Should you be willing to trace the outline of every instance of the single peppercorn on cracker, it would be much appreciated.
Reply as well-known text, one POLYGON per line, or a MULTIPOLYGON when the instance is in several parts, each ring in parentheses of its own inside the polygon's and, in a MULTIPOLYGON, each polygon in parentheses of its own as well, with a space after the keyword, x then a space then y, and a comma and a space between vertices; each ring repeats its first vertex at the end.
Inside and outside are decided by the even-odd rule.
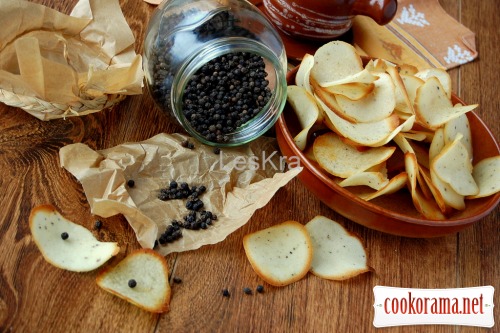
POLYGON ((265 281, 274 286, 284 286, 297 281, 304 277, 309 271, 312 258, 312 247, 311 240, 304 226, 298 222, 292 221, 287 221, 277 225, 249 234, 244 237, 243 242, 244 248, 248 259, 255 272, 265 281))
POLYGON ((93 270, 99 267, 119 252, 119 246, 114 242, 99 242, 90 231, 84 227, 66 219, 52 205, 42 205, 34 208, 31 213, 29 219, 29 225, 33 239, 46 261, 59 268, 71 271, 80 272, 84 272, 93 270))
POLYGON ((147 311, 157 313, 168 312, 169 306, 171 295, 171 290, 168 279, 168 267, 165 258, 156 252, 150 249, 141 249, 135 251, 128 255, 114 267, 103 270, 96 279, 98 286, 107 291, 147 311))

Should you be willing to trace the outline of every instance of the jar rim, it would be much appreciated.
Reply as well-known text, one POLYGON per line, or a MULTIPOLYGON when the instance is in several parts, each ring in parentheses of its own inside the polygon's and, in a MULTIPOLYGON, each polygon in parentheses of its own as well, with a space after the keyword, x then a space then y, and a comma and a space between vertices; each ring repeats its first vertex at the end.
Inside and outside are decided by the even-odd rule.
POLYGON ((171 107, 176 118, 188 133, 202 143, 207 145, 221 147, 230 147, 239 146, 250 142, 264 134, 275 124, 284 108, 286 101, 286 97, 287 87, 285 70, 286 66, 286 57, 283 55, 284 61, 276 56, 267 46, 256 40, 243 37, 223 37, 214 40, 208 43, 200 50, 189 57, 174 76, 171 89, 171 107), (272 92, 270 100, 262 108, 260 112, 256 115, 247 123, 239 127, 233 132, 227 134, 230 138, 228 142, 216 142, 210 141, 195 130, 184 114, 182 108, 184 91, 187 84, 195 73, 206 63, 218 57, 235 52, 246 52, 255 54, 261 56, 271 64, 271 68, 274 70, 275 86, 272 92))

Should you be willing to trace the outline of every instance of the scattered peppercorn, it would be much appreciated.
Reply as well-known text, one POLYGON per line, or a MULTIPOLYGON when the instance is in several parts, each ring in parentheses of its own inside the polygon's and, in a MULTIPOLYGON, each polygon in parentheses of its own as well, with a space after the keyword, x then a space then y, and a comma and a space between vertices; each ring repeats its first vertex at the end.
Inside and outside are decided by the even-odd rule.
POLYGON ((178 284, 182 283, 182 279, 178 277, 174 277, 173 279, 174 283, 178 284))
POLYGON ((222 291, 222 295, 225 297, 230 297, 230 293, 228 289, 223 289, 222 291))
POLYGON ((63 232, 62 234, 61 232, 61 237, 64 241, 65 240, 69 238, 69 234, 67 232, 63 232))
POLYGON ((95 222, 94 227, 95 229, 100 230, 102 226, 102 221, 98 220, 96 221, 95 222))
POLYGON ((135 181, 133 179, 129 179, 127 182, 128 187, 133 188, 135 185, 135 181))
POLYGON ((135 288, 137 284, 136 280, 132 279, 131 278, 128 282, 128 286, 131 288, 135 288))
POLYGON ((217 155, 219 155, 221 151, 219 147, 215 147, 213 150, 213 153, 217 155))
POLYGON ((248 295, 251 295, 252 294, 252 290, 250 288, 246 287, 244 288, 243 289, 244 293, 248 295))
POLYGON ((263 293, 264 291, 264 286, 262 285, 258 285, 256 289, 257 292, 259 293, 263 293))
POLYGON ((181 142, 181 146, 185 148, 192 149, 194 149, 195 148, 193 143, 188 140, 185 140, 181 142))

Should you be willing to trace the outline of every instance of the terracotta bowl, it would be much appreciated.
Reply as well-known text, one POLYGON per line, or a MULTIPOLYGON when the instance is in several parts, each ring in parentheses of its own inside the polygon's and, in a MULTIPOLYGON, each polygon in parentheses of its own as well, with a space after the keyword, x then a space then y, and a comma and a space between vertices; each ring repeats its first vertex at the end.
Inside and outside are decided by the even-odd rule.
MULTIPOLYGON (((281 116, 276 124, 276 134, 279 146, 283 155, 289 159, 294 156, 293 161, 300 160, 303 171, 297 176, 300 180, 309 190, 315 196, 328 206, 340 214, 353 221, 366 227, 394 235, 419 238, 435 237, 455 233, 479 221, 493 210, 500 201, 500 193, 485 198, 470 200, 466 200, 466 209, 462 211, 456 211, 444 221, 427 220, 414 207, 409 192, 405 190, 367 202, 354 195, 349 189, 340 187, 321 169, 317 167, 307 159, 294 143, 293 138, 300 130, 298 122, 291 107, 287 104, 281 116)), ((500 148, 491 132, 479 117, 473 112, 468 112, 468 116, 472 133, 474 156, 474 161, 500 154, 500 148)), ((287 75, 288 84, 293 84, 297 67, 287 75)), ((453 96, 453 103, 463 103, 457 96, 453 96)))

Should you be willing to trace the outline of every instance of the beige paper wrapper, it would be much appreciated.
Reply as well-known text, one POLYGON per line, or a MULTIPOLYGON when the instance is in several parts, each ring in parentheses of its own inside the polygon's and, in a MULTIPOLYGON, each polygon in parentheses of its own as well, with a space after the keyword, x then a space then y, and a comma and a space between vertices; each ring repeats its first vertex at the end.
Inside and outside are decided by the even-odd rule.
POLYGON ((113 148, 97 152, 85 145, 79 143, 66 146, 60 149, 60 164, 81 182, 93 214, 106 217, 122 213, 132 227, 142 247, 151 248, 173 219, 181 220, 188 212, 185 206, 186 200, 161 201, 157 197, 160 189, 167 187, 170 181, 186 182, 192 186, 206 185, 208 191, 200 197, 205 204, 204 208, 218 215, 218 219, 206 230, 190 230, 182 229, 183 237, 175 242, 159 247, 158 251, 162 254, 192 250, 208 244, 214 244, 221 241, 248 221, 256 210, 267 204, 279 188, 285 185, 302 170, 298 167, 284 172, 285 165, 284 160, 279 153, 274 139, 262 137, 243 147, 223 149, 219 155, 214 154, 213 149, 190 139, 196 146, 193 150, 182 147, 181 142, 189 138, 180 134, 160 134, 145 141, 137 143, 126 143, 113 148), (134 187, 130 188, 125 184, 132 178, 135 182, 134 187))
POLYGON ((101 1, 95 0, 80 0, 69 16, 41 5, 25 1, 15 0, 1 0, 0 5, 0 20, 3 24, 0 30, 0 101, 8 105, 21 108, 38 118, 44 120, 83 115, 101 110, 121 100, 127 95, 142 94, 143 81, 142 58, 134 52, 134 36, 123 15, 118 0, 101 1))

